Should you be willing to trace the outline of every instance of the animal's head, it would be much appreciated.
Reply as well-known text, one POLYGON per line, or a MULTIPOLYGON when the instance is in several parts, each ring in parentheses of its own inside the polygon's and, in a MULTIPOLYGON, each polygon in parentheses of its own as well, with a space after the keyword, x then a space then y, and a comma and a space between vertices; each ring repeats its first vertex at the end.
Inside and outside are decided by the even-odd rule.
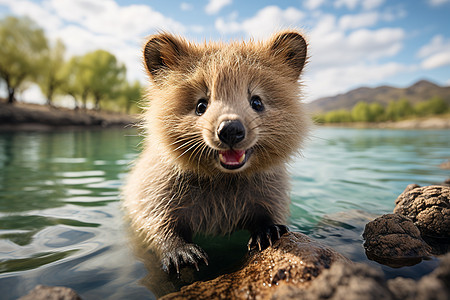
POLYGON ((300 101, 299 77, 304 67, 307 55, 307 45, 303 37, 296 31, 287 31, 276 34, 266 42, 245 42, 192 44, 178 37, 164 33, 150 37, 144 48, 144 61, 151 83, 148 94, 149 108, 146 114, 146 124, 151 133, 149 143, 158 143, 160 150, 165 158, 170 160, 182 169, 196 171, 203 174, 215 174, 219 172, 247 174, 259 170, 270 168, 286 161, 299 147, 306 134, 307 117, 303 111, 300 101))

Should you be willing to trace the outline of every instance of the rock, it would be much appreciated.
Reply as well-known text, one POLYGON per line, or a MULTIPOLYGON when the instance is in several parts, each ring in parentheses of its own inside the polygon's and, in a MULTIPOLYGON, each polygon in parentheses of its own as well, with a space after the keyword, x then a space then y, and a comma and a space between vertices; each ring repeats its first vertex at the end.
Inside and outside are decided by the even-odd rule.
POLYGON ((331 268, 323 271, 311 284, 307 289, 301 289, 293 287, 282 287, 273 295, 272 299, 296 299, 313 300, 320 299, 347 300, 375 300, 380 299, 389 300, 394 298, 388 288, 382 272, 360 263, 350 264, 344 264, 339 262, 334 264, 331 268))
POLYGON ((435 269, 432 273, 423 277, 417 282, 411 279, 399 278, 392 279, 388 281, 388 287, 396 299, 434 300, 445 300, 450 299, 450 253, 442 257, 439 267, 435 269))
POLYGON ((21 300, 82 300, 75 291, 69 288, 65 287, 54 287, 38 285, 26 295, 18 299, 21 300))
POLYGON ((226 274, 205 282, 199 281, 183 288, 178 292, 167 295, 160 299, 270 299, 275 292, 281 287, 294 286, 298 288, 306 288, 323 270, 328 268, 335 262, 349 263, 348 259, 330 248, 300 233, 289 232, 285 234, 272 246, 261 252, 253 251, 240 270, 230 274, 226 274))
POLYGON ((397 278, 386 281, 381 271, 372 268, 362 263, 344 264, 337 262, 329 269, 323 271, 306 289, 298 288, 294 286, 284 286, 279 288, 272 296, 271 300, 282 299, 288 299, 319 300, 323 299, 342 300, 374 300, 378 299, 389 300, 404 300, 408 299, 421 300, 445 300, 450 299, 450 253, 441 259, 440 266, 430 274, 423 277, 418 281, 407 278, 397 278))
POLYGON ((368 258, 387 265, 394 267, 409 265, 413 265, 419 262, 424 258, 430 256, 431 248, 422 238, 419 230, 409 218, 398 214, 386 214, 366 224, 363 237, 365 239, 364 246, 368 258))
POLYGON ((430 186, 420 187, 416 185, 410 185, 405 190, 395 201, 396 206, 393 212, 409 217, 419 229, 422 235, 440 238, 450 238, 450 187, 434 185, 430 186))

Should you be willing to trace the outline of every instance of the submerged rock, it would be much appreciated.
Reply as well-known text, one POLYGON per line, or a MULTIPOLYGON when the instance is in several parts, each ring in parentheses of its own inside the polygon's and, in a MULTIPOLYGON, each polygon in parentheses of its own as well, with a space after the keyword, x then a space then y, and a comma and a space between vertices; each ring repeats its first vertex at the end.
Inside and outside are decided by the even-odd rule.
POLYGON ((421 187, 417 185, 409 185, 401 195, 397 199, 395 202, 396 206, 393 212, 409 217, 419 229, 422 235, 426 236, 442 238, 450 238, 450 187, 446 186, 440 186, 436 185, 421 187))
POLYGON ((21 300, 82 300, 75 291, 67 287, 53 287, 41 285, 38 285, 26 295, 18 299, 21 300))
POLYGON ((397 214, 386 214, 366 224, 363 237, 365 239, 364 246, 368 258, 389 266, 396 267, 407 265, 413 265, 419 262, 424 258, 430 256, 431 248, 422 238, 419 230, 408 217, 397 214))
POLYGON ((243 267, 234 273, 222 275, 212 280, 196 282, 183 288, 178 292, 167 295, 161 299, 270 299, 276 291, 282 287, 290 286, 302 289, 308 287, 313 279, 317 277, 324 270, 329 268, 334 262, 350 263, 348 259, 330 248, 300 233, 289 232, 285 234, 272 246, 261 252, 252 252, 243 267))

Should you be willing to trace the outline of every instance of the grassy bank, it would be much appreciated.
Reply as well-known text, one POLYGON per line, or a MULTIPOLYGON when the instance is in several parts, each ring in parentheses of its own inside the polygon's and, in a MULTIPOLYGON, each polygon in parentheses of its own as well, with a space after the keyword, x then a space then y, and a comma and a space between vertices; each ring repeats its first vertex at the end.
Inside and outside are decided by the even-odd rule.
POLYGON ((398 121, 376 122, 351 122, 333 123, 317 124, 318 126, 337 127, 365 128, 375 128, 398 129, 450 129, 450 113, 445 115, 419 118, 409 119, 398 121))

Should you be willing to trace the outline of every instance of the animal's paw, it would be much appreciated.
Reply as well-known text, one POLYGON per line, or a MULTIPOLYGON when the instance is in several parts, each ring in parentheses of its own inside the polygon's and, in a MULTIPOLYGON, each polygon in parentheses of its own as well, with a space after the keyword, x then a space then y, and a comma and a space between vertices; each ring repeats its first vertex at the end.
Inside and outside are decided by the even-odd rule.
POLYGON ((188 244, 186 243, 172 248, 165 251, 164 252, 161 259, 162 267, 165 272, 170 273, 170 268, 175 268, 178 275, 180 272, 180 268, 187 265, 194 266, 198 272, 199 268, 198 265, 202 260, 208 266, 208 258, 206 253, 198 246, 194 244, 188 244))
POLYGON ((273 246, 271 245, 278 240, 281 236, 289 231, 288 227, 284 225, 278 225, 274 224, 263 228, 253 233, 252 233, 251 237, 248 243, 248 249, 249 251, 255 248, 259 248, 259 251, 263 250, 269 246, 273 246))

